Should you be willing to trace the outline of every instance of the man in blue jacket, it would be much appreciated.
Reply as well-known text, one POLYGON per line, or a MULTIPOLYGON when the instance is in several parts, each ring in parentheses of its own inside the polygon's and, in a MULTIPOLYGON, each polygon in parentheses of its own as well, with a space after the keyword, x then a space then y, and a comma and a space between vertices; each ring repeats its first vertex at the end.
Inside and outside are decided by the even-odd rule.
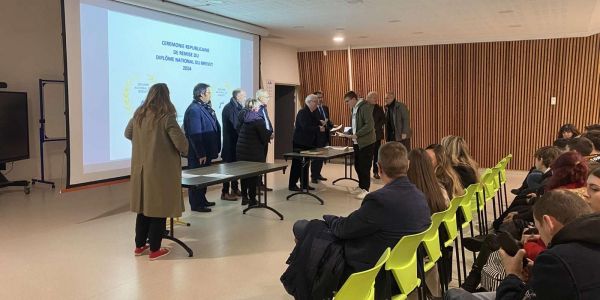
POLYGON ((406 148, 400 142, 389 142, 379 149, 379 174, 385 186, 378 190, 368 194, 362 202, 361 207, 346 217, 328 216, 323 216, 335 236, 344 241, 345 255, 347 269, 346 273, 353 273, 372 268, 386 248, 393 248, 403 236, 418 233, 427 229, 431 223, 430 210, 424 195, 415 185, 411 183, 406 175, 409 164, 406 148))
MULTIPOLYGON (((243 107, 246 97, 246 92, 240 89, 235 89, 232 93, 232 97, 229 103, 225 105, 222 112, 223 132, 223 147, 221 155, 224 162, 233 162, 237 161, 236 154, 236 148, 238 137, 237 127, 238 123, 238 116, 243 107)), ((221 200, 236 201, 238 196, 242 196, 238 186, 238 180, 224 183, 221 196, 221 200), (230 186, 231 188, 231 194, 230 191, 230 186)))
MULTIPOLYGON (((194 99, 187 109, 184 116, 184 129, 190 145, 190 149, 188 155, 188 167, 193 168, 204 167, 210 165, 211 161, 217 158, 221 149, 221 128, 214 111, 211 106, 211 90, 209 85, 204 83, 199 83, 194 87, 193 94, 194 99)), ((206 188, 193 188, 189 190, 189 199, 191 210, 201 212, 209 212, 212 210, 208 208, 216 203, 207 201, 206 196, 206 188)))

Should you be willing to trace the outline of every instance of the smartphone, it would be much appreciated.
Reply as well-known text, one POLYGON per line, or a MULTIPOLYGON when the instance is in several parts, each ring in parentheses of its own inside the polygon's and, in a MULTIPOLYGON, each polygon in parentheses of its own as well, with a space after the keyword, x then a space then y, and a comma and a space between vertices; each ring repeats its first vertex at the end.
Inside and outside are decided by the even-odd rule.
POLYGON ((497 235, 499 244, 502 249, 509 255, 511 256, 515 256, 518 251, 521 247, 518 241, 512 237, 509 233, 505 232, 499 232, 497 235))
POLYGON ((525 235, 535 235, 539 234, 539 230, 536 228, 530 228, 526 229, 523 233, 525 235))

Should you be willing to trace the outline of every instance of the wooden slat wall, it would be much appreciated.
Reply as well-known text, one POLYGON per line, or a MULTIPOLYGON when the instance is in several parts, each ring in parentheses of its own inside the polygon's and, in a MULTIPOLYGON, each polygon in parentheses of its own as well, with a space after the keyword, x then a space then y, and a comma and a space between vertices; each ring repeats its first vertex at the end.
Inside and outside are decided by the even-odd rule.
MULTIPOLYGON (((383 93, 389 90, 395 92, 398 99, 404 101, 411 110, 414 146, 423 147, 440 140, 443 136, 451 134, 464 136, 470 144, 472 153, 482 166, 494 166, 505 154, 512 153, 515 157, 509 168, 527 170, 532 164, 532 155, 538 147, 552 143, 559 127, 565 123, 573 123, 582 128, 585 124, 600 123, 600 34, 588 37, 577 38, 523 41, 402 47, 351 50, 353 81, 354 90, 362 96, 372 90, 379 91, 383 105, 383 93), (550 106, 551 96, 557 96, 557 106, 550 106)), ((316 89, 323 90, 334 121, 349 124, 349 111, 343 102, 342 96, 349 86, 347 51, 329 51, 326 57, 322 52, 302 52, 298 54, 299 59, 302 97, 316 89)))

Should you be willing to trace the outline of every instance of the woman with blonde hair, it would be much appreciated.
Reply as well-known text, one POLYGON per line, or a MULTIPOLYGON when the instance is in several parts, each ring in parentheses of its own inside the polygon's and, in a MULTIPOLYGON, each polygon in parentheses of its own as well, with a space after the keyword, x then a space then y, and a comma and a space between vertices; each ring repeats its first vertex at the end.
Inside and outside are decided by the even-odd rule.
POLYGON ((452 199, 465 193, 458 175, 450 163, 446 155, 443 147, 439 144, 431 144, 426 149, 427 154, 430 156, 435 172, 437 179, 444 188, 449 198, 452 199))
POLYGON ((478 164, 471 156, 468 145, 462 136, 445 136, 441 141, 441 144, 451 165, 459 176, 462 185, 465 189, 470 185, 479 182, 478 164))
POLYGON ((181 155, 187 155, 188 149, 188 142, 176 120, 176 110, 170 100, 168 86, 162 82, 150 87, 148 94, 141 106, 137 108, 125 131, 125 137, 132 141, 131 171, 131 185, 132 189, 131 210, 137 214, 136 223, 135 249, 134 255, 139 256, 150 250, 150 261, 169 254, 169 249, 160 247, 166 224, 166 217, 180 217, 184 208, 181 190, 181 155))
MULTIPOLYGON (((268 144, 271 133, 266 129, 264 117, 260 112, 261 102, 256 99, 251 99, 246 102, 246 107, 239 112, 237 125, 238 137, 236 148, 236 158, 240 161, 266 162, 266 157, 265 148, 268 144)), ((257 187, 261 177, 250 177, 241 180, 241 185, 242 205, 246 205, 253 206, 258 204, 257 199, 257 187)))

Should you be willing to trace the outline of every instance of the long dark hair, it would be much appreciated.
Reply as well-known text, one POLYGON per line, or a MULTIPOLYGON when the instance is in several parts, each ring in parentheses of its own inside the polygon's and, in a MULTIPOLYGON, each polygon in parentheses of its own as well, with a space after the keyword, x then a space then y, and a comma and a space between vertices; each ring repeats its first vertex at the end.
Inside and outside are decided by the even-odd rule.
POLYGON ((407 175, 410 181, 420 190, 425 194, 432 214, 438 212, 445 210, 447 207, 447 202, 443 195, 441 187, 435 175, 435 172, 430 158, 424 149, 419 148, 413 150, 408 154, 409 164, 407 175))
POLYGON ((572 124, 568 123, 570 124, 565 124, 561 126, 559 130, 557 135, 557 139, 562 138, 563 138, 563 133, 566 132, 572 132, 572 138, 576 137, 580 135, 580 131, 578 130, 574 124, 572 124))
POLYGON ((552 163, 551 168, 552 174, 546 186, 546 191, 548 191, 568 185, 573 185, 574 188, 578 188, 585 185, 588 174, 588 165, 586 160, 578 153, 573 151, 569 151, 561 155, 552 163))
POLYGON ((151 86, 149 90, 146 98, 140 107, 137 108, 134 114, 134 119, 140 126, 144 118, 146 117, 148 112, 152 112, 154 115, 154 121, 158 120, 163 117, 172 115, 176 114, 176 110, 170 99, 168 86, 164 83, 158 83, 151 86))

